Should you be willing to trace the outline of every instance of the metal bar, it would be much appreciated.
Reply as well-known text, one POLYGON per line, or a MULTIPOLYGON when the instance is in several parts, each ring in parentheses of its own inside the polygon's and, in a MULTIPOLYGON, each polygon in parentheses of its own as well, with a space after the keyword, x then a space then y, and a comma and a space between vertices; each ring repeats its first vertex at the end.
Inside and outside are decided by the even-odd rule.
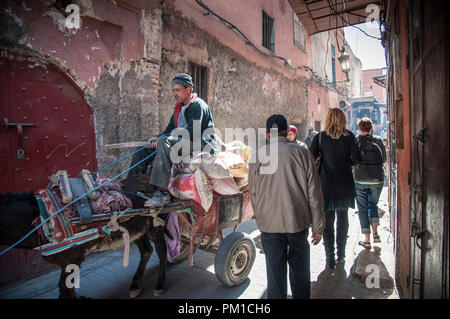
POLYGON ((29 127, 33 127, 36 125, 33 123, 13 123, 8 121, 8 118, 5 117, 2 124, 6 127, 8 128, 10 126, 16 126, 29 127))
MULTIPOLYGON (((187 201, 183 202, 182 201, 178 201, 167 205, 158 213, 161 214, 166 214, 174 211, 175 210, 186 208, 190 208, 195 203, 191 201, 187 201)), ((150 208, 152 209, 144 208, 137 209, 130 209, 121 216, 126 216, 130 217, 131 216, 140 215, 149 216, 150 214, 158 212, 161 208, 150 208)), ((112 214, 116 212, 110 212, 112 213, 98 214, 93 214, 93 222, 97 221, 106 220, 110 219, 112 214)), ((69 219, 69 221, 74 224, 80 224, 80 217, 74 217, 69 219)), ((123 213, 125 211, 118 211, 117 214, 123 213)))
POLYGON ((188 227, 192 229, 193 226, 183 214, 178 214, 179 217, 182 218, 182 219, 186 224, 188 227))
MULTIPOLYGON (((318 31, 319 33, 319 30, 315 21, 310 10, 308 6, 306 4, 306 6, 309 16, 311 19, 313 23, 317 33, 318 31)), ((300 20, 300 17, 299 18, 300 20)))
MULTIPOLYGON (((93 214, 92 217, 92 222, 103 220, 106 220, 111 218, 112 214, 116 213, 119 214, 123 213, 125 211, 117 211, 119 212, 115 212, 100 214, 93 214)), ((138 215, 142 214, 145 210, 145 208, 140 208, 142 209, 130 209, 123 214, 122 217, 125 216, 131 216, 138 215)), ((80 217, 72 217, 74 218, 69 218, 70 223, 75 224, 79 224, 80 222, 80 217)))
MULTIPOLYGON (((349 21, 350 23, 349 15, 347 7, 346 0, 343 0, 343 7, 345 12, 346 18, 347 16, 347 21, 349 21)), ((336 40, 337 42, 337 39, 336 40)))
POLYGON ((190 246, 189 251, 189 264, 192 268, 193 264, 193 258, 194 248, 195 240, 196 230, 197 226, 195 224, 194 226, 191 230, 190 246))
MULTIPOLYGON (((350 2, 355 2, 357 1, 353 1, 343 0, 344 1, 338 3, 337 1, 335 4, 336 6, 344 4, 346 1, 346 5, 347 11, 341 12, 339 13, 344 13, 358 10, 365 9, 369 3, 363 5, 352 7, 350 7, 350 2)), ((329 6, 327 5, 313 9, 310 9, 308 5, 305 2, 305 6, 307 9, 307 11, 303 11, 296 14, 299 15, 303 15, 308 13, 308 12, 312 14, 313 12, 322 10, 328 8, 329 6)), ((382 1, 376 1, 371 4, 376 4, 380 5, 382 1)), ((319 1, 322 2, 326 2, 324 1, 319 1)))
POLYGON ((108 144, 104 145, 104 149, 107 150, 114 149, 129 148, 142 147, 148 145, 148 141, 135 141, 131 142, 128 142, 112 144, 108 144))
MULTIPOLYGON (((362 18, 366 19, 368 17, 366 16, 349 11, 345 11, 347 12, 342 12, 345 13, 347 16, 347 21, 344 20, 346 22, 342 24, 348 24, 350 21, 348 17, 349 14, 352 15, 362 18)), ((319 20, 325 18, 334 16, 338 16, 336 14, 332 13, 329 14, 312 18, 315 22, 315 20, 319 20)), ((355 24, 358 24, 358 22, 355 22, 355 24)), ((343 20, 343 19, 341 16, 341 20, 343 20)), ((352 21, 351 23, 353 23, 352 21)))
POLYGON ((263 26, 263 42, 262 40, 263 47, 267 47, 267 40, 266 42, 267 34, 267 24, 266 20, 267 18, 265 13, 263 10, 263 22, 262 20, 263 26))

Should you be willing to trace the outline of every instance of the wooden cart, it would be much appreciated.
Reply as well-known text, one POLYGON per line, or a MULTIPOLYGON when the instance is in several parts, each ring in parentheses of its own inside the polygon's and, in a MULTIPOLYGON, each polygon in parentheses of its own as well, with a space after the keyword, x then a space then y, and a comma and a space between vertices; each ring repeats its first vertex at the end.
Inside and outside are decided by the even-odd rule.
POLYGON ((190 266, 193 266, 193 255, 197 248, 216 254, 214 263, 215 273, 218 279, 227 286, 233 286, 238 285, 245 281, 249 274, 254 263, 256 251, 253 239, 249 235, 236 231, 240 224, 254 217, 254 215, 250 201, 250 193, 246 190, 239 194, 227 196, 214 194, 213 203, 207 212, 198 204, 193 201, 176 201, 165 206, 161 213, 173 211, 185 211, 178 214, 182 242, 179 256, 172 261, 176 264, 188 259, 190 266), (234 226, 234 231, 224 238, 222 229, 234 226))

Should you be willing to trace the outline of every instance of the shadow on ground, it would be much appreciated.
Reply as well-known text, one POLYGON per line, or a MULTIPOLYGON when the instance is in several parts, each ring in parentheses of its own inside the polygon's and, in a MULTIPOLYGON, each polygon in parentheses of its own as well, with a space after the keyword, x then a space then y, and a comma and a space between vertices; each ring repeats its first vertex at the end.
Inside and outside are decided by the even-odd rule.
POLYGON ((319 274, 316 282, 311 282, 311 299, 386 299, 394 293, 394 282, 387 269, 380 258, 381 249, 375 246, 373 251, 368 250, 364 250, 359 253, 352 266, 348 275, 344 263, 338 263, 336 269, 326 269, 319 274))

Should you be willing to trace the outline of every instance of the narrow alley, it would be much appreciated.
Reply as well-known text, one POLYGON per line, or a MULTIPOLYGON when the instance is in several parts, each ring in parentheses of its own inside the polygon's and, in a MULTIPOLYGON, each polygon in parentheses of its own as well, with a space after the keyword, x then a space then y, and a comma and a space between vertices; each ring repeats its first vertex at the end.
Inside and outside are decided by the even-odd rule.
MULTIPOLYGON (((277 269, 267 257, 278 249, 261 248, 267 234, 303 234, 309 226, 311 299, 449 299, 449 290, 449 42, 449 16, 444 1, 406 0, 57 0, 3 0, 0 5, 0 251, 0 299, 46 299, 86 297, 97 299, 268 299, 268 269, 277 269), (372 235, 370 250, 362 226, 357 212, 358 186, 368 192, 372 188, 382 192, 378 204, 380 244, 372 235), (349 227, 345 258, 336 264, 321 235, 330 233, 330 216, 348 209, 349 227), (281 152, 287 168, 267 174, 276 177, 263 187, 263 179, 254 180, 263 168, 259 151, 271 147, 273 139, 295 153, 281 152), (67 284, 68 273, 60 274, 60 267, 81 265, 79 288, 67 284), (185 261, 160 272, 159 258, 168 252, 185 261), (362 159, 366 151, 360 141, 368 135, 377 160, 362 159), (266 227, 283 225, 282 231, 266 231, 253 217, 264 212, 266 227), (357 168, 360 164, 377 174, 357 180, 357 168), (269 135, 272 128, 282 129, 278 136, 269 135), (150 241, 155 247, 147 264, 150 241), (181 166, 173 157, 188 159, 181 166), (324 229, 312 234, 318 223, 324 229), (330 145, 324 156, 322 145, 330 145), (329 164, 342 164, 337 170, 329 164)), ((377 220, 371 205, 374 198, 367 198, 367 214, 373 227, 377 220)), ((288 289, 288 300, 298 296, 295 281, 288 289)))
MULTIPOLYGON (((389 230, 390 218, 388 211, 387 190, 385 186, 380 201, 380 209, 385 212, 380 220, 380 234, 382 242, 369 251, 358 245, 358 241, 361 240, 358 217, 355 210, 350 210, 348 242, 345 263, 338 265, 336 269, 326 269, 324 248, 322 243, 316 246, 311 246, 311 299, 399 299, 398 293, 395 288, 394 273, 393 237, 389 230), (380 270, 379 288, 370 285, 376 283, 369 280, 369 289, 366 284, 366 278, 373 270, 365 268, 369 265, 378 265, 380 270)), ((167 292, 156 298, 153 294, 153 288, 156 282, 158 258, 154 252, 147 267, 143 282, 143 291, 138 299, 185 299, 187 295, 191 299, 256 299, 265 298, 267 283, 265 261, 260 241, 260 234, 253 219, 240 226, 239 230, 248 233, 255 240, 257 251, 255 263, 248 278, 242 285, 234 287, 226 287, 219 282, 214 274, 214 254, 198 250, 194 256, 194 266, 190 267, 187 261, 169 268, 167 276, 167 292)), ((123 248, 108 252, 90 255, 81 268, 79 293, 86 297, 98 299, 116 299, 129 298, 128 289, 136 267, 139 261, 137 248, 133 244, 130 256, 130 263, 127 268, 123 268, 123 248)), ((58 298, 59 293, 58 282, 61 271, 57 270, 52 272, 14 284, 0 287, 0 299, 51 299, 58 298)))

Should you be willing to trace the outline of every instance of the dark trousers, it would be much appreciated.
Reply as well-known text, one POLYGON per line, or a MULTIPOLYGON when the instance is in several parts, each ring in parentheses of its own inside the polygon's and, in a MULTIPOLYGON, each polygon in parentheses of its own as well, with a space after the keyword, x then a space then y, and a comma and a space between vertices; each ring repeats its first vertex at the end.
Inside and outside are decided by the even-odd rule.
MULTIPOLYGON (((154 157, 154 155, 151 157, 144 161, 133 168, 128 172, 128 178, 137 175, 145 174, 147 173, 149 164, 150 164, 154 157)), ((140 151, 134 154, 131 161, 130 167, 134 166, 136 164, 142 160, 147 157, 155 151, 154 149, 145 148, 140 151)), ((137 148, 133 151, 136 151, 141 148, 137 148)))
POLYGON ((287 299, 287 266, 289 266, 289 277, 293 299, 310 299, 310 247, 308 241, 309 228, 305 230, 297 233, 271 233, 261 232, 261 242, 266 258, 267 284, 267 299, 287 299))
POLYGON ((329 211, 325 211, 325 227, 323 233, 323 237, 326 255, 327 260, 334 261, 335 257, 335 242, 337 246, 337 255, 339 259, 345 259, 345 248, 347 240, 348 230, 349 225, 348 218, 348 209, 345 210, 329 211), (336 216, 337 214, 336 235, 335 239, 335 224, 336 216))
MULTIPOLYGON (((156 153, 153 157, 146 160, 128 172, 128 177, 130 177, 139 174, 146 174, 149 164, 153 159, 153 165, 149 183, 165 191, 167 190, 170 179, 172 165, 173 163, 172 156, 176 156, 177 162, 182 161, 189 163, 189 151, 185 157, 181 157, 181 148, 179 152, 171 154, 172 147, 179 142, 174 136, 162 136, 158 138, 156 153)), ((150 149, 144 149, 133 155, 131 165, 132 166, 154 152, 156 150, 150 149)), ((191 144, 189 140, 188 143, 187 150, 190 150, 189 145, 191 144)))

